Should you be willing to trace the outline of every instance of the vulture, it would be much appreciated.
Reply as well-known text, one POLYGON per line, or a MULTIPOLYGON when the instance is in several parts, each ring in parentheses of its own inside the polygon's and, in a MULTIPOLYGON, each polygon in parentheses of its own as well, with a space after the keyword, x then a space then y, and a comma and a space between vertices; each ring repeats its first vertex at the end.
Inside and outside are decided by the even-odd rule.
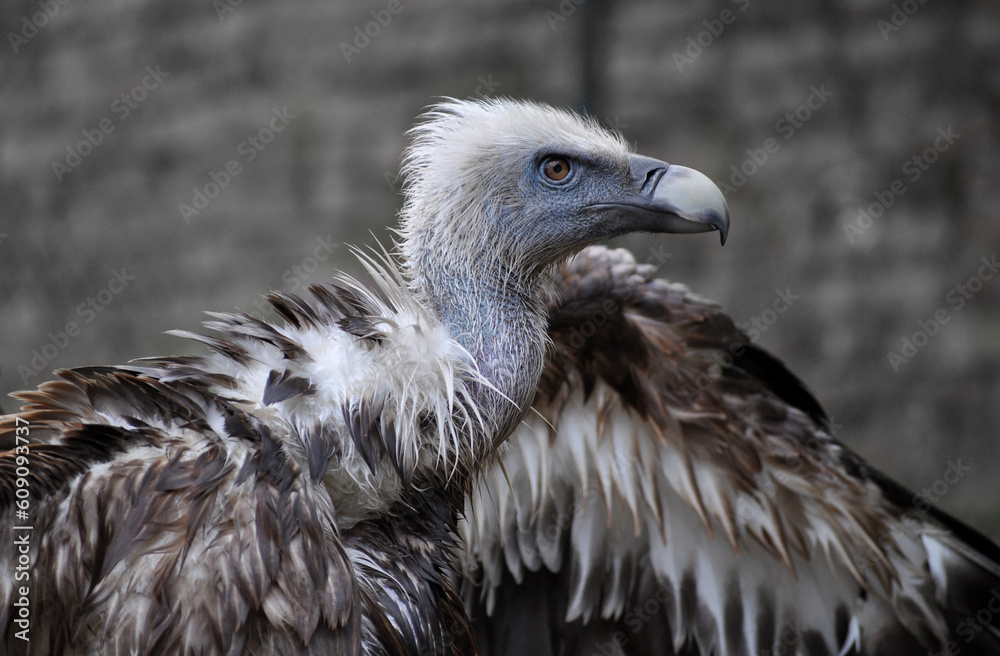
POLYGON ((568 112, 526 102, 446 100, 430 109, 414 129, 403 166, 407 181, 396 252, 359 253, 373 281, 368 287, 344 275, 299 295, 274 292, 267 297, 282 321, 268 323, 247 313, 211 313, 205 327, 214 334, 178 333, 208 346, 207 354, 142 359, 123 366, 97 366, 57 371, 58 379, 17 395, 22 410, 0 419, 0 652, 39 654, 474 655, 474 638, 455 575, 459 519, 474 482, 524 416, 536 394, 549 343, 546 304, 552 293, 554 268, 592 243, 634 231, 691 233, 728 230, 728 210, 722 193, 705 175, 631 152, 622 138, 568 112))
POLYGON ((374 281, 368 288, 343 275, 300 296, 272 291, 268 298, 283 321, 270 324, 246 314, 211 314, 211 336, 182 333, 208 346, 208 353, 57 372, 60 379, 17 395, 25 407, 0 422, 0 506, 7 515, 0 536, 0 621, 5 649, 42 654, 314 654, 501 655, 1000 654, 1000 548, 879 473, 834 439, 821 404, 780 361, 756 346, 717 305, 661 279, 627 252, 594 245, 629 232, 728 232, 728 208, 716 185, 695 171, 632 153, 621 136, 577 115, 528 102, 503 100, 445 101, 430 109, 414 129, 403 167, 407 182, 395 253, 358 254, 374 281))

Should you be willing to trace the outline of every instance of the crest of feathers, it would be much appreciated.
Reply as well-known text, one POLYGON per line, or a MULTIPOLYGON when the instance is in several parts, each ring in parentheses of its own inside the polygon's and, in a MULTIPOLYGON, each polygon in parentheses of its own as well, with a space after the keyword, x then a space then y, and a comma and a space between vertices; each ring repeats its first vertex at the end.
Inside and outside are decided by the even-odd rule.
MULTIPOLYGON (((67 422, 132 431, 191 427, 222 439, 242 437, 243 425, 267 429, 318 482, 324 475, 336 478, 346 474, 362 487, 399 484, 378 479, 391 477, 408 486, 414 477, 462 474, 490 454, 489 432, 470 397, 469 384, 490 384, 479 377, 473 360, 430 313, 415 300, 389 255, 371 256, 355 252, 378 288, 379 296, 343 273, 330 283, 311 285, 304 296, 272 291, 266 299, 284 323, 273 324, 244 313, 207 313, 213 319, 202 324, 218 337, 182 331, 168 333, 202 343, 212 351, 208 355, 147 358, 122 367, 97 367, 59 371, 62 381, 43 383, 37 391, 20 392, 15 396, 27 404, 19 417, 31 423, 33 440, 67 439, 58 433, 67 422), (336 454, 344 469, 326 471, 332 455, 336 454), (383 454, 392 466, 392 475, 379 469, 383 454)), ((0 447, 13 448, 14 419, 11 415, 0 424, 0 447)), ((40 470, 35 474, 45 487, 50 475, 63 480, 53 462, 53 471, 40 470)), ((12 490, 0 485, 0 502, 10 503, 12 490)), ((110 455, 96 452, 79 462, 90 462, 110 455)))

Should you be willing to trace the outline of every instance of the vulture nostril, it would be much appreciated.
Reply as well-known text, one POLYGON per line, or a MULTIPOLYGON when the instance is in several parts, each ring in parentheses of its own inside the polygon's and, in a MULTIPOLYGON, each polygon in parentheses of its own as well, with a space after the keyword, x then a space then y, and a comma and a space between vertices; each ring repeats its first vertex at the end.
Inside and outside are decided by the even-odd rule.
POLYGON ((643 193, 647 192, 649 187, 658 179, 659 175, 665 171, 665 169, 659 168, 649 169, 646 175, 640 190, 643 193))

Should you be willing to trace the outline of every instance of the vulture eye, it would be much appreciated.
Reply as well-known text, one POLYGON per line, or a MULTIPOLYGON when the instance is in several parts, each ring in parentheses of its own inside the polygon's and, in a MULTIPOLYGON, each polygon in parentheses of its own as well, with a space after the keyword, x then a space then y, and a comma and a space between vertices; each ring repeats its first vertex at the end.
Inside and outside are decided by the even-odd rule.
POLYGON ((545 158, 542 163, 541 168, 544 175, 551 182, 561 183, 568 180, 569 175, 571 171, 571 164, 566 158, 555 156, 545 158))

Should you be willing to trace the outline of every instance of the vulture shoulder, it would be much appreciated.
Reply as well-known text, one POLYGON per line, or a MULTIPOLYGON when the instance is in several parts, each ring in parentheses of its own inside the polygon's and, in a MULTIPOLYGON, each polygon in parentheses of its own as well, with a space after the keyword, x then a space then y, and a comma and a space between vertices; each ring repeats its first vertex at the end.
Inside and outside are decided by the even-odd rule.
POLYGON ((380 278, 386 298, 375 298, 350 281, 311 287, 307 296, 270 295, 281 326, 243 314, 216 314, 206 325, 220 335, 186 335, 210 346, 211 354, 152 359, 121 367, 93 367, 58 371, 59 379, 17 395, 25 405, 20 413, 0 418, 0 654, 392 654, 465 653, 469 640, 461 598, 446 583, 455 519, 444 510, 461 501, 461 492, 434 477, 460 476, 464 351, 390 279, 380 278), (446 503, 434 495, 458 494, 458 501, 446 503))
POLYGON ((1000 549, 978 534, 880 474, 830 436, 822 406, 781 362, 752 343, 719 307, 678 285, 652 278, 652 267, 637 264, 628 252, 594 247, 585 251, 555 274, 560 299, 549 306, 549 329, 553 344, 531 413, 468 499, 462 554, 463 587, 483 654, 635 655, 852 654, 1000 654, 1000 549))

